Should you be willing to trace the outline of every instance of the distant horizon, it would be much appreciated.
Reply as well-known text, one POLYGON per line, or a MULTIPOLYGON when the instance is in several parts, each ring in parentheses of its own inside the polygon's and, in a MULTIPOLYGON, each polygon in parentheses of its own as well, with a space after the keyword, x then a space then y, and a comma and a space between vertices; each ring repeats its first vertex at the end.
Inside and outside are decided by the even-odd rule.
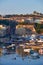
POLYGON ((12 14, 10 15, 15 14, 30 14, 34 11, 36 11, 40 13, 43 13, 43 0, 24 0, 26 1, 22 0, 0 0, 0 14, 3 15, 7 15, 12 14))
MULTIPOLYGON (((22 14, 24 13, 17 14, 15 13, 11 14, 13 13, 5 14, 0 14, 1 16, 12 15, 28 15, 33 14, 34 11, 30 13, 29 13, 22 14)), ((39 13, 43 14, 43 13, 35 11, 38 13, 39 13)))

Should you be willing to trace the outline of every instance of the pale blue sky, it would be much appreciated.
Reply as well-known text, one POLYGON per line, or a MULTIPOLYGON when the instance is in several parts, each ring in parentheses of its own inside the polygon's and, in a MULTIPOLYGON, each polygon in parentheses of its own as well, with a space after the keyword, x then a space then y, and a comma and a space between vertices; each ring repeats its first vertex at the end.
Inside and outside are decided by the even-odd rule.
POLYGON ((34 12, 32 11, 37 11, 43 13, 43 0, 0 0, 0 14, 4 15, 7 14, 28 14, 34 12))

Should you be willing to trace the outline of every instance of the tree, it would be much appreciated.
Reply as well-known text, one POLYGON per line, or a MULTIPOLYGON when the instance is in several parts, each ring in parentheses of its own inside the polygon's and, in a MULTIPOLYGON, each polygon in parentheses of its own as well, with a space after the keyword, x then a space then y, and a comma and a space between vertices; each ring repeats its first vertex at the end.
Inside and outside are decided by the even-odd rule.
POLYGON ((40 33, 40 24, 39 23, 35 23, 35 28, 37 33, 40 33))

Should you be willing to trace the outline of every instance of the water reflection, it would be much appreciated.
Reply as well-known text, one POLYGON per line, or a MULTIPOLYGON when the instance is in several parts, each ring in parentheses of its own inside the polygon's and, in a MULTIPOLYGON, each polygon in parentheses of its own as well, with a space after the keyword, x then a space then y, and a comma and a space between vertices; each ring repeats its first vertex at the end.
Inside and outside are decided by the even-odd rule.
MULTIPOLYGON (((18 55, 18 57, 22 57, 23 60, 24 60, 24 58, 28 57, 28 58, 31 58, 29 56, 36 57, 38 55, 38 53, 36 53, 36 52, 34 53, 34 51, 33 50, 29 50, 29 49, 24 49, 24 47, 21 46, 14 46, 14 47, 10 47, 6 49, 0 49, 0 56, 4 55, 17 54, 18 55), (29 51, 29 52, 26 51, 29 51), (24 51, 24 50, 26 50, 24 51), (30 52, 30 53, 29 52, 30 52), (32 53, 32 54, 31 53, 32 53), (34 53, 34 54, 33 53, 34 53), (33 55, 32 55, 33 54, 33 55)), ((16 59, 15 57, 14 59, 16 59)), ((37 57, 38 58, 38 57, 37 57)))
POLYGON ((13 65, 11 64, 16 65, 31 65, 31 64, 35 65, 39 65, 43 64, 42 60, 43 58, 43 56, 40 56, 40 58, 35 58, 31 57, 30 53, 26 52, 24 52, 24 48, 21 46, 16 46, 12 48, 12 47, 6 49, 0 49, 0 65, 13 65), (4 50, 5 53, 2 53, 3 50, 4 50), (4 63, 3 64, 3 62, 4 62, 4 63))
POLYGON ((29 55, 30 54, 26 52, 25 53, 23 47, 18 47, 17 49, 16 47, 16 53, 21 57, 22 57, 23 60, 24 58, 25 57, 29 55))

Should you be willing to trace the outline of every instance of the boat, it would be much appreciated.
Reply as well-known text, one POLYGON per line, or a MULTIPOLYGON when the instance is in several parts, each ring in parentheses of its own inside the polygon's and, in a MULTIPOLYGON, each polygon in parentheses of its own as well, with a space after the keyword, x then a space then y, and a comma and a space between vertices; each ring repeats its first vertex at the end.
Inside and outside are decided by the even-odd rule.
POLYGON ((34 53, 30 55, 34 58, 39 58, 39 54, 35 52, 34 53))
POLYGON ((32 58, 40 58, 38 52, 33 51, 35 50, 30 50, 30 54, 32 58))
POLYGON ((26 52, 30 53, 30 49, 26 49, 25 47, 24 52, 26 52))

